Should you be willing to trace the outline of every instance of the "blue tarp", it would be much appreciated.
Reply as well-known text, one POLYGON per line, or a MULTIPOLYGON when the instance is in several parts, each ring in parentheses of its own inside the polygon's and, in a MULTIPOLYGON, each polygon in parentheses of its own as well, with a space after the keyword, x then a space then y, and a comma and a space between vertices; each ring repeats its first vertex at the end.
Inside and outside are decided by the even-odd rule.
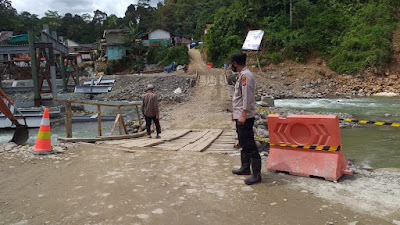
POLYGON ((175 71, 175 64, 173 63, 165 67, 164 68, 164 72, 170 72, 175 71))
POLYGON ((172 33, 173 36, 178 37, 181 39, 183 38, 183 36, 179 34, 175 33, 172 33))

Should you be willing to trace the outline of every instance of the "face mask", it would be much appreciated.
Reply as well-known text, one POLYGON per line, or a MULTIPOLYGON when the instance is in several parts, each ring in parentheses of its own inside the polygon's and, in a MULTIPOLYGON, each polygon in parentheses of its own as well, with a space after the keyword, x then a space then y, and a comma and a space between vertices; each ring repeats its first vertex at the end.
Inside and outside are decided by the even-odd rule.
POLYGON ((231 67, 233 72, 237 72, 237 67, 233 65, 231 67))

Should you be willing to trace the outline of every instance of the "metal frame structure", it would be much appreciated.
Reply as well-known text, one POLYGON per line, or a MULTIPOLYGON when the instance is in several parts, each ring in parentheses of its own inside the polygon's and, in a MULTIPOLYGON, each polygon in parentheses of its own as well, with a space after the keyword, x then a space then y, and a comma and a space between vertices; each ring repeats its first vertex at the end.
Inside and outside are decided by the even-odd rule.
MULTIPOLYGON (((43 90, 43 81, 45 80, 49 83, 50 90, 53 94, 53 98, 56 98, 57 90, 55 85, 53 89, 52 83, 56 84, 56 73, 55 53, 59 53, 61 55, 60 60, 61 61, 60 65, 61 75, 63 82, 63 89, 66 90, 67 86, 66 72, 65 70, 64 63, 65 55, 68 55, 68 47, 59 41, 56 32, 49 33, 49 26, 44 24, 42 32, 40 32, 41 36, 41 44, 37 42, 32 30, 28 31, 28 39, 29 45, 0 45, 0 55, 8 55, 8 61, 11 61, 11 54, 28 53, 31 57, 31 66, 33 86, 34 98, 35 106, 40 106, 43 100, 47 100, 41 98, 41 93, 49 93, 49 90, 43 90), (40 60, 44 57, 44 61, 40 60), (51 80, 49 76, 49 75, 51 75, 51 80)), ((78 80, 74 75, 73 77, 76 84, 78 80)))

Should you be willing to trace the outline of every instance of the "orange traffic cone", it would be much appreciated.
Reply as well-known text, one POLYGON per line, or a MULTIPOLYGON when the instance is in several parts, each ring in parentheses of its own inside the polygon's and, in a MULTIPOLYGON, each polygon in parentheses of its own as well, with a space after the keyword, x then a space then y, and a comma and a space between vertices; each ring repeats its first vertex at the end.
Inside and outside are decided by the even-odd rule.
POLYGON ((32 152, 36 154, 52 154, 56 152, 52 149, 51 142, 50 127, 49 112, 48 108, 45 108, 42 119, 35 145, 32 152))

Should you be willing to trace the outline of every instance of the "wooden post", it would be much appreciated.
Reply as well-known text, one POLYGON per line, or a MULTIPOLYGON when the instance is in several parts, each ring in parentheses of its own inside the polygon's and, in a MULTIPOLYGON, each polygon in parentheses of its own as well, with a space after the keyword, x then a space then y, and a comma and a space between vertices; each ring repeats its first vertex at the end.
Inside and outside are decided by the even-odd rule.
POLYGON ((120 115, 119 124, 119 131, 121 136, 122 134, 122 128, 123 124, 122 126, 122 120, 121 119, 122 115, 121 106, 118 106, 118 114, 120 115))
POLYGON ((258 67, 261 72, 262 70, 260 64, 259 58, 258 55, 258 51, 257 49, 256 55, 258 67))
POLYGON ((30 52, 29 52, 31 59, 31 64, 32 78, 33 84, 34 100, 35 106, 38 107, 40 106, 40 99, 41 97, 39 93, 39 85, 37 65, 35 42, 35 38, 33 30, 29 30, 28 33, 29 42, 29 46, 30 52))
POLYGON ((56 67, 53 65, 51 66, 50 67, 50 68, 51 84, 52 82, 51 87, 51 88, 53 99, 57 99, 57 86, 56 71, 56 67))
POLYGON ((64 62, 65 60, 65 54, 63 53, 61 53, 60 61, 61 69, 61 73, 63 88, 64 91, 68 91, 67 90, 66 75, 64 62))
POLYGON ((126 135, 127 134, 129 133, 127 128, 125 124, 125 122, 123 118, 123 116, 121 116, 120 119, 120 126, 122 124, 123 127, 126 135))
POLYGON ((141 127, 142 123, 141 122, 141 118, 138 107, 136 104, 136 110, 139 124, 139 127, 141 127))
POLYGON ((118 122, 119 122, 120 116, 120 114, 117 114, 114 124, 111 130, 110 136, 112 136, 114 132, 118 122))
POLYGON ((97 113, 98 121, 98 136, 102 136, 102 132, 101 117, 101 106, 99 105, 97 105, 97 109, 98 113, 97 111, 98 115, 97 113))
POLYGON ((72 109, 71 102, 66 102, 66 119, 65 123, 66 135, 67 138, 72 138, 73 134, 72 133, 72 109))

